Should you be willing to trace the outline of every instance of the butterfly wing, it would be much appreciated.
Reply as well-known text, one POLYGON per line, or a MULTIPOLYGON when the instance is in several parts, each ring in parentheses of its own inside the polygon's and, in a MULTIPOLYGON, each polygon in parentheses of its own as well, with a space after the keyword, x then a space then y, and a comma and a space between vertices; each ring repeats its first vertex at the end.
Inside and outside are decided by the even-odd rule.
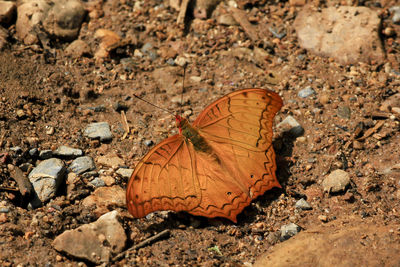
MULTIPOLYGON (((282 101, 278 94, 264 89, 244 89, 227 95, 219 99, 207 107, 199 116, 193 124, 193 127, 197 127, 201 136, 206 140, 218 159, 219 173, 209 176, 207 181, 200 180, 200 188, 205 188, 204 184, 218 183, 219 196, 224 195, 226 201, 221 206, 211 202, 204 201, 204 199, 212 198, 215 189, 210 190, 210 186, 206 186, 209 190, 202 190, 203 200, 195 211, 202 214, 214 213, 236 222, 236 217, 253 199, 274 187, 280 187, 275 174, 276 169, 275 154, 272 145, 273 131, 272 133, 273 118, 282 106, 282 101)), ((197 165, 197 174, 208 163, 198 160, 197 165)))
POLYGON ((192 149, 189 148, 182 135, 175 135, 163 141, 152 149, 137 165, 128 183, 126 196, 128 209, 131 214, 135 217, 140 218, 145 216, 149 213, 160 210, 164 210, 185 211, 193 209, 199 205, 199 198, 200 192, 197 175, 193 171, 194 157, 192 149))
POLYGON ((282 101, 278 95, 270 91, 261 89, 246 89, 228 94, 210 105, 201 113, 193 125, 211 148, 211 152, 196 148, 192 141, 181 135, 176 135, 165 140, 153 148, 138 164, 128 183, 127 190, 127 203, 130 213, 135 217, 143 217, 150 212, 161 210, 186 211, 194 215, 209 217, 225 217, 236 222, 236 217, 254 198, 275 186, 280 186, 275 177, 275 156, 272 146, 272 125, 275 114, 281 107, 282 101))

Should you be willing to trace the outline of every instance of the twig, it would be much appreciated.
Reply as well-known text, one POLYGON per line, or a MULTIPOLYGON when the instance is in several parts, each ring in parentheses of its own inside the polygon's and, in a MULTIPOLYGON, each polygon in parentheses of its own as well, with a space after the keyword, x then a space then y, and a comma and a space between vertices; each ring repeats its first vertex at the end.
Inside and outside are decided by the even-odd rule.
POLYGON ((123 127, 125 132, 122 138, 123 139, 125 139, 129 133, 130 130, 129 127, 126 116, 124 111, 122 109, 121 114, 121 118, 123 127))
POLYGON ((14 192, 19 190, 17 188, 13 188, 9 187, 0 186, 0 190, 7 191, 14 191, 14 192))
POLYGON ((11 177, 17 182, 18 186, 20 192, 23 197, 29 197, 33 189, 32 185, 28 178, 26 177, 21 169, 17 167, 15 167, 13 171, 11 173, 11 177))
POLYGON ((4 140, 6 133, 5 131, 1 136, 0 139, 0 149, 2 146, 2 144, 4 140))
POLYGON ((143 241, 133 246, 125 251, 120 253, 116 256, 113 259, 113 261, 121 259, 123 256, 127 254, 127 252, 141 248, 146 246, 158 240, 169 236, 170 234, 170 230, 167 229, 163 231, 151 237, 150 237, 143 241))
POLYGON ((181 24, 183 23, 186 16, 186 14, 188 6, 190 0, 183 0, 180 7, 179 13, 177 19, 177 24, 181 24))
POLYGON ((257 32, 257 28, 254 26, 248 21, 246 12, 237 8, 231 7, 230 10, 234 19, 238 22, 245 32, 249 37, 252 41, 254 43, 258 43, 260 40, 259 36, 257 32))
POLYGON ((362 137, 356 139, 357 141, 361 141, 364 140, 376 132, 382 127, 385 122, 386 121, 380 121, 378 122, 377 122, 375 126, 367 130, 362 137))

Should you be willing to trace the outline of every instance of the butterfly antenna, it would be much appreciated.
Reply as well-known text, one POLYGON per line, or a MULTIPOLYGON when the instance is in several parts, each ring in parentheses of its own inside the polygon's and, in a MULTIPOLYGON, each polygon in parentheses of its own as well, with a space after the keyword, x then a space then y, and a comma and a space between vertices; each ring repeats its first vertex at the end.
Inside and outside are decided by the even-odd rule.
POLYGON ((181 95, 180 108, 180 114, 183 114, 183 96, 185 88, 185 81, 186 67, 186 63, 183 68, 183 74, 182 89, 181 95))
POLYGON ((174 116, 176 115, 172 112, 164 108, 158 106, 142 98, 135 94, 133 94, 134 96, 135 97, 154 107, 162 110, 174 116))

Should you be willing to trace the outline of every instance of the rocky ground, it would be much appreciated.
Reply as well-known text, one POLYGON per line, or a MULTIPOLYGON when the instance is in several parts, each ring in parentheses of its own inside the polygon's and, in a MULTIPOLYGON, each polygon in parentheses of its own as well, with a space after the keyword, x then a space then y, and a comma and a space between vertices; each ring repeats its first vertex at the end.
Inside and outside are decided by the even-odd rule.
POLYGON ((84 266, 88 265, 195 266, 400 266, 400 138, 399 129, 400 107, 400 6, 394 0, 368 1, 261 1, 249 0, 227 1, 199 1, 185 5, 189 1, 136 1, 124 0, 62 1, 0 1, 0 181, 0 266, 84 266), (182 113, 192 122, 209 103, 226 94, 241 88, 268 88, 280 94, 285 104, 275 118, 274 141, 278 167, 277 175, 283 189, 274 188, 252 202, 239 216, 236 224, 226 220, 197 217, 185 213, 157 212, 140 219, 133 218, 127 211, 125 201, 126 184, 136 164, 156 143, 177 132, 173 116, 135 98, 135 94, 163 108, 182 113), (181 108, 183 78, 185 83, 181 108))

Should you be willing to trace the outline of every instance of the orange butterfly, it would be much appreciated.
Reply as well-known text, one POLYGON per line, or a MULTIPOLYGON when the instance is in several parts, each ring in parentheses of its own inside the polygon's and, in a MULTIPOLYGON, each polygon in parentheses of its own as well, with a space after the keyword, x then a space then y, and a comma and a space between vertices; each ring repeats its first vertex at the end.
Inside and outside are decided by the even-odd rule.
POLYGON ((152 212, 161 210, 184 211, 194 215, 209 217, 224 217, 236 223, 236 216, 254 199, 273 187, 281 187, 275 176, 276 167, 274 150, 272 144, 272 128, 274 116, 282 106, 282 99, 274 92, 264 89, 246 89, 233 92, 219 99, 207 107, 191 125, 186 119, 176 115, 176 122, 179 129, 179 134, 169 137, 154 147, 137 165, 128 183, 126 197, 129 212, 135 217, 140 218, 152 212))

